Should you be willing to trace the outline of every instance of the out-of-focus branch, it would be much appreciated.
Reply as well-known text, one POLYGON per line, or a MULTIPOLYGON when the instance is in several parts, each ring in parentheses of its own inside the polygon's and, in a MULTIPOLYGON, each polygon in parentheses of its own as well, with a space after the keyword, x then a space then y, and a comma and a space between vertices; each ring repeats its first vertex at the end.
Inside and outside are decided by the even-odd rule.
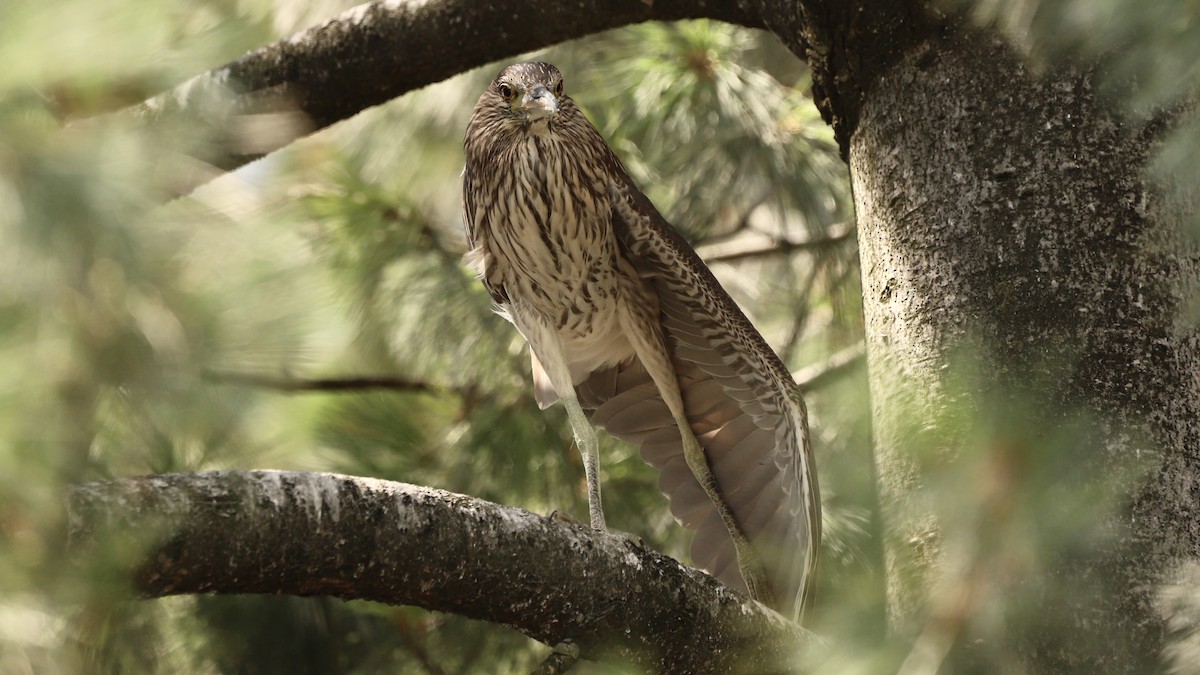
POLYGON ((628 539, 465 496, 401 483, 328 474, 256 471, 175 474, 92 483, 74 488, 70 500, 72 550, 81 557, 96 543, 126 536, 145 551, 132 575, 137 590, 151 597, 190 593, 251 593, 332 596, 418 606, 509 626, 552 646, 567 641, 578 645, 584 658, 623 661, 661 672, 780 672, 789 670, 796 650, 812 645, 813 638, 797 625, 707 576, 628 539))
POLYGON ((865 346, 862 342, 835 353, 823 362, 807 366, 792 374, 802 392, 807 392, 820 388, 860 364, 865 358, 865 346))
POLYGON ((384 390, 416 392, 437 391, 442 389, 426 382, 397 377, 381 376, 366 376, 306 379, 220 371, 210 371, 205 373, 205 378, 216 383, 267 389, 289 392, 338 392, 372 390, 380 389, 384 390))
POLYGON ((732 262, 746 259, 785 255, 794 252, 815 250, 834 246, 855 238, 855 227, 843 224, 832 228, 827 236, 812 240, 798 241, 779 239, 765 243, 725 242, 697 247, 697 252, 707 263, 722 262, 732 262))

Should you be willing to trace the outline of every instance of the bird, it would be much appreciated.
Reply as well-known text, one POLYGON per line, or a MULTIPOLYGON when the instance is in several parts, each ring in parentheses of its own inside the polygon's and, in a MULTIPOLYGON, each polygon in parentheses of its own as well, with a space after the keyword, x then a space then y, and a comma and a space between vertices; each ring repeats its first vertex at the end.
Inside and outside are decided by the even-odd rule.
POLYGON ((561 72, 550 63, 530 62, 506 66, 484 90, 473 109, 464 135, 463 206, 468 250, 464 260, 485 285, 497 309, 529 343, 535 399, 542 410, 561 401, 583 458, 591 527, 605 532, 595 426, 638 446, 642 458, 659 471, 658 486, 667 497, 672 515, 695 534, 689 550, 694 564, 726 584, 797 621, 811 598, 821 532, 820 500, 804 399, 788 370, 691 247, 631 179, 623 164, 565 89, 561 72))

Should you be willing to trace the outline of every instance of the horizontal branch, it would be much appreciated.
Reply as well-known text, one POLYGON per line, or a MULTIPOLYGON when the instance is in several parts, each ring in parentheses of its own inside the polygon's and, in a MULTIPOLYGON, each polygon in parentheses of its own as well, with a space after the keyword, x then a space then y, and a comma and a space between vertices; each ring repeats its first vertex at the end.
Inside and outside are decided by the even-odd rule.
POLYGON ((651 20, 712 18, 749 26, 761 25, 732 0, 584 0, 567 3, 524 0, 494 3, 471 0, 433 0, 413 3, 377 0, 352 9, 335 18, 253 52, 137 106, 134 112, 154 122, 162 119, 209 130, 202 161, 217 171, 196 171, 173 188, 179 192, 189 191, 222 171, 230 171, 315 130, 321 129, 400 95, 494 61, 608 29, 651 20))
POLYGON ((277 377, 259 374, 218 371, 205 372, 205 378, 215 383, 234 385, 288 392, 347 392, 377 390, 383 390, 407 392, 420 392, 439 391, 439 388, 426 382, 399 377, 381 376, 350 376, 327 378, 306 379, 287 377, 277 377))
POLYGON ((847 225, 833 226, 828 235, 820 238, 799 241, 784 239, 776 239, 764 243, 724 242, 698 247, 697 252, 707 263, 720 262, 733 262, 748 259, 784 255, 795 252, 816 250, 837 245, 855 239, 855 227, 847 225))
POLYGON ((151 597, 190 593, 248 593, 334 596, 424 607, 508 626, 551 646, 569 639, 579 646, 584 659, 625 661, 662 672, 783 672, 798 649, 813 644, 811 635, 771 610, 728 589, 714 579, 629 539, 457 494, 400 483, 336 475, 263 471, 163 475, 92 483, 74 488, 70 498, 72 550, 82 556, 93 543, 123 536, 151 538, 134 576, 137 591, 151 597))

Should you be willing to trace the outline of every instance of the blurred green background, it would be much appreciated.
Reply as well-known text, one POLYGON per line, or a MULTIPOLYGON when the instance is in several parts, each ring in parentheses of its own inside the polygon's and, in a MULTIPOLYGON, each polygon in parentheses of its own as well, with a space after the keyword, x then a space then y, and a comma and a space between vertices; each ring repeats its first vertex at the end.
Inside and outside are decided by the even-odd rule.
MULTIPOLYGON (((465 268, 460 204, 461 136, 474 101, 502 64, 487 66, 373 109, 171 202, 165 167, 200 139, 182 130, 151 132, 126 119, 103 117, 64 130, 61 125, 129 105, 350 6, 258 0, 177 3, 101 0, 96 2, 4 3, 0 10, 0 54, 15 67, 0 70, 0 562, 0 673, 267 673, 526 672, 549 650, 509 630, 423 610, 326 599, 208 596, 132 601, 120 573, 121 551, 82 562, 65 558, 65 486, 78 482, 161 472, 256 468, 344 472, 434 486, 540 512, 562 509, 586 516, 582 467, 561 409, 539 412, 531 396, 526 347, 511 326, 492 313, 487 293, 465 268), (341 377, 395 377, 425 384, 427 390, 283 391, 271 385, 341 377)), ((713 264, 716 272, 793 369, 815 366, 861 340, 858 274, 845 168, 806 93, 806 69, 770 36, 713 23, 640 26, 562 45, 536 55, 561 66, 567 86, 666 214, 697 245, 717 243, 716 253, 843 235, 828 245, 713 264)), ((868 548, 867 442, 862 367, 809 394, 830 519, 825 584, 836 585, 868 548)), ((671 519, 652 472, 629 446, 604 439, 602 468, 609 524, 686 561, 687 533, 671 519)))
MULTIPOLYGON (((348 2, 88 0, 0 2, 0 256, 0 673, 504 673, 529 671, 549 649, 507 629, 416 609, 318 598, 184 597, 153 601, 131 600, 118 549, 81 562, 65 556, 67 485, 112 477, 175 471, 264 468, 341 472, 433 486, 542 512, 586 513, 582 467, 561 409, 539 412, 531 395, 526 347, 464 266, 460 204, 461 136, 475 99, 503 64, 492 64, 368 111, 170 202, 170 166, 202 139, 187 129, 149 131, 131 119, 96 115, 127 106, 347 8, 348 2), (422 390, 287 391, 296 382, 345 377, 389 377, 422 383, 422 390)), ((711 262, 714 272, 802 381, 836 363, 850 363, 807 390, 825 509, 825 530, 815 627, 849 646, 828 672, 880 672, 904 654, 882 645, 883 598, 865 377, 858 264, 846 168, 809 97, 807 68, 769 35, 708 22, 635 26, 564 44, 531 56, 557 63, 576 99, 662 211, 711 262), (821 242, 780 252, 780 242, 821 242)), ((976 14, 1034 42, 1037 59, 1102 52, 1113 40, 1135 45, 1119 63, 1152 84, 1129 106, 1134 115, 1192 85, 1200 42, 1154 43, 1155 31, 1194 36, 1195 3, 1170 3, 1134 26, 1134 3, 977 3, 976 14), (1160 77, 1153 43, 1193 64, 1175 79, 1160 77), (1097 31, 1115 22, 1130 30, 1097 31)), ((672 521, 652 472, 629 446, 603 439, 602 470, 610 528, 637 534, 658 549, 686 561, 687 533, 672 521)), ((1195 131, 1186 129, 1164 156, 1164 168, 1187 179, 1195 131)), ((987 481, 970 460, 943 479, 987 481)), ((576 672, 619 672, 608 666, 581 663, 576 672)))

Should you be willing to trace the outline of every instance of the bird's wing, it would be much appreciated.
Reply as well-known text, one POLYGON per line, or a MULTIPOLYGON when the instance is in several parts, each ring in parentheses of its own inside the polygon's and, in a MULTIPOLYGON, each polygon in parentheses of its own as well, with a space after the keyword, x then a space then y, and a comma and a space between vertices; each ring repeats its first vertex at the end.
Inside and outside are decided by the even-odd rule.
MULTIPOLYGON (((761 556, 780 612, 796 618, 806 603, 815 567, 820 534, 820 504, 803 400, 789 372, 692 249, 620 169, 611 190, 614 227, 626 255, 659 298, 663 331, 671 350, 692 431, 703 446, 721 492, 746 535, 761 556)), ((592 421, 615 436, 639 445, 642 458, 660 470, 659 487, 669 497, 672 514, 695 533, 691 548, 693 562, 731 586, 745 590, 731 540, 719 515, 685 463, 679 432, 647 372, 637 361, 594 373, 577 388, 581 402, 594 409, 592 421)))
POLYGON ((488 221, 491 204, 477 204, 476 195, 487 193, 478 184, 481 179, 478 167, 473 168, 469 162, 463 172, 463 185, 464 221, 468 250, 465 256, 465 262, 479 277, 495 303, 502 307, 508 300, 504 289, 494 278, 495 265, 484 239, 490 235, 488 221))
POLYGON ((468 248, 473 250, 477 245, 477 233, 480 223, 478 222, 483 216, 477 212, 476 195, 480 192, 478 182, 477 170, 468 163, 464 168, 462 173, 463 191, 463 209, 465 230, 468 248))

